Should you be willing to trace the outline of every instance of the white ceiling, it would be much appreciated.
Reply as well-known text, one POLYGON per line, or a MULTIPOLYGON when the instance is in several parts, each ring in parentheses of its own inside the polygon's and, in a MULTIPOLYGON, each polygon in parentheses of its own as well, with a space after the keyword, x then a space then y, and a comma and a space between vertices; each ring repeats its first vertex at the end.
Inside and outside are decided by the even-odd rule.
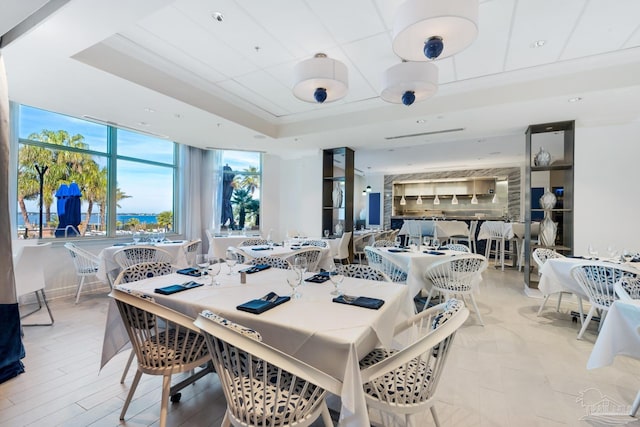
MULTIPOLYGON (((71 0, 63 4, 45 20, 3 48, 11 100, 80 117, 85 116, 111 122, 195 146, 262 150, 286 157, 296 157, 323 148, 349 146, 356 149, 356 166, 365 173, 492 166, 522 162, 525 129, 529 124, 576 119, 578 126, 617 124, 640 120, 640 0, 481 0, 478 38, 469 48, 451 58, 438 61, 440 87, 435 97, 409 107, 386 103, 379 98, 382 71, 400 61, 391 50, 393 16, 402 0, 241 0, 134 0, 71 0), (342 101, 322 105, 302 102, 291 94, 293 65, 320 52, 345 63, 349 71, 349 93, 342 101), (385 138, 453 129, 461 131, 394 139, 385 138), (221 23, 211 17, 216 11, 225 16, 221 23), (538 40, 546 40, 542 48, 531 47, 538 40)), ((15 25, 45 1, 3 0, 0 34, 15 25)))

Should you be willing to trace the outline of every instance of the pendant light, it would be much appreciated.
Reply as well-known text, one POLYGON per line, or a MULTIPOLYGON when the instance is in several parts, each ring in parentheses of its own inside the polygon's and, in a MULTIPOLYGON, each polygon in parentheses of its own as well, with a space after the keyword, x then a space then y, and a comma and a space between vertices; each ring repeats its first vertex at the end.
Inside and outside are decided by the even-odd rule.
POLYGON ((399 204, 403 206, 406 205, 406 200, 403 194, 402 196, 399 204))
POLYGON ((457 205, 458 203, 457 195, 455 194, 454 193, 452 200, 452 205, 457 205))
POLYGON ((434 199, 433 202, 434 205, 440 205, 440 201, 438 195, 436 194, 434 199))
POLYGON ((499 202, 499 199, 497 193, 495 193, 493 199, 492 198, 492 203, 494 203, 495 204, 499 202))
POLYGON ((474 187, 473 196, 471 200, 471 204, 478 204, 478 200, 476 196, 476 192, 475 179, 474 181, 474 187))
POLYGON ((416 201, 416 204, 420 205, 424 204, 423 203, 420 193, 416 201))

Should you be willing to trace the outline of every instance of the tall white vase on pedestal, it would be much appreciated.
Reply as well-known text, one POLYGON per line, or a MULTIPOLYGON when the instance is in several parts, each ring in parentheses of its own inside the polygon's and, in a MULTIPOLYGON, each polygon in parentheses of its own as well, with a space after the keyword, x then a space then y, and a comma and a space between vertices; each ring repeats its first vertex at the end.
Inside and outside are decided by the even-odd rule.
POLYGON ((544 218, 540 225, 539 238, 541 246, 555 246, 555 242, 557 233, 557 226, 551 218, 551 210, 555 207, 557 200, 555 195, 547 188, 539 200, 541 208, 544 210, 544 218))

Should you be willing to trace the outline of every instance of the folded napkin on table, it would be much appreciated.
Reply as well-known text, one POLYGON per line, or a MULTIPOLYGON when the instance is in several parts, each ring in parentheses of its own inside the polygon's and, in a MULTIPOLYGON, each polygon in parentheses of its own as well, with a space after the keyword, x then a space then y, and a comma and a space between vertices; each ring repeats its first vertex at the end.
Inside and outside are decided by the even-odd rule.
POLYGON ((272 248, 268 247, 255 247, 257 248, 253 248, 251 249, 255 251, 272 250, 272 248))
POLYGON ((163 287, 154 289, 154 292, 159 294, 166 295, 170 295, 174 293, 180 292, 202 286, 204 284, 191 281, 183 284, 176 284, 163 287))
POLYGON ((113 246, 126 246, 129 244, 127 243, 114 243, 113 246))
POLYGON ((565 257, 569 258, 580 259, 585 259, 585 257, 584 256, 576 255, 568 255, 565 257))
POLYGON ((176 273, 190 276, 195 277, 200 277, 202 274, 199 269, 193 268, 189 267, 191 268, 187 268, 181 269, 176 271, 176 273))
POLYGON ((427 251, 423 251, 423 253, 434 255, 443 255, 446 253, 433 250, 429 250, 427 251))
POLYGON ((384 304, 384 300, 374 298, 359 296, 361 297, 341 295, 332 299, 333 302, 344 304, 357 306, 370 309, 378 309, 384 304))
POLYGON ((252 274, 263 270, 271 268, 271 266, 267 264, 258 264, 253 266, 240 271, 240 272, 244 272, 248 274, 252 274))
POLYGON ((393 249, 388 249, 388 252, 394 253, 407 252, 409 251, 406 249, 395 249, 391 248, 393 249))
POLYGON ((314 275, 304 280, 307 282, 316 283, 323 283, 330 279, 329 274, 328 272, 322 272, 314 275))
POLYGON ((640 257, 635 257, 631 259, 630 262, 640 262, 640 257))
POLYGON ((290 296, 278 296, 275 292, 271 292, 259 299, 255 299, 244 303, 235 307, 239 310, 255 314, 260 314, 290 300, 290 296))

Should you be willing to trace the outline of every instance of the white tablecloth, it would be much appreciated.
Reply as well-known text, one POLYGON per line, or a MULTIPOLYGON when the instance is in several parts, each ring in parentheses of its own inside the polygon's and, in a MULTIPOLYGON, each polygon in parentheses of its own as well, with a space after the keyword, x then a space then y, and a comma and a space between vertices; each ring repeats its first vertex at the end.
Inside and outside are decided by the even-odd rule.
POLYGON ((337 258, 340 242, 340 238, 330 238, 318 237, 316 238, 292 238, 290 241, 291 244, 296 244, 300 245, 305 243, 311 240, 321 240, 326 242, 332 257, 337 258))
MULTIPOLYGON (((184 282, 192 278, 176 274, 152 278, 124 285, 122 289, 134 289, 153 296, 157 302, 195 318, 200 311, 208 309, 229 319, 259 331, 265 342, 312 365, 343 381, 341 418, 339 426, 370 426, 357 361, 378 345, 390 346, 395 325, 412 315, 406 304, 408 288, 359 279, 346 278, 342 286, 347 294, 373 297, 385 300, 385 304, 378 310, 373 310, 334 303, 329 292, 333 289, 330 283, 318 284, 304 283, 301 299, 291 301, 259 315, 238 311, 235 306, 252 299, 259 298, 271 291, 286 296, 292 292, 285 280, 286 271, 273 268, 259 273, 247 275, 247 284, 239 284, 239 275, 219 274, 220 286, 205 286, 168 296, 154 294, 153 289, 167 285, 184 282)), ((111 350, 127 342, 116 343, 114 337, 121 336, 122 325, 109 319, 118 313, 110 309, 107 323, 113 329, 105 331, 105 343, 103 349, 103 363, 114 354, 105 354, 108 345, 111 350)))
POLYGON ((548 259, 543 265, 540 271, 540 280, 538 288, 544 296, 559 292, 570 292, 588 301, 588 295, 584 292, 580 286, 572 277, 570 271, 575 266, 587 261, 579 258, 556 258, 548 259))
POLYGON ((429 266, 436 262, 448 259, 461 254, 461 252, 448 250, 436 251, 444 253, 444 255, 437 255, 421 252, 398 252, 393 248, 376 248, 382 256, 384 256, 391 260, 407 272, 407 284, 411 298, 419 293, 422 289, 430 289, 430 285, 423 275, 429 266))
MULTIPOLYGON (((253 258, 268 256, 274 256, 282 258, 286 258, 293 254, 296 251, 302 248, 314 247, 316 246, 302 246, 298 247, 294 246, 275 246, 271 249, 265 249, 269 247, 264 245, 260 245, 258 246, 243 246, 238 248, 253 258)), ((321 269, 330 270, 333 265, 333 257, 330 248, 324 248, 316 247, 321 250, 319 263, 318 264, 318 270, 321 269)))
POLYGON ((449 220, 442 220, 438 221, 428 220, 405 220, 398 234, 401 235, 407 235, 411 234, 411 229, 415 227, 416 231, 419 229, 422 236, 433 236, 434 226, 435 222, 437 237, 441 240, 446 240, 453 236, 468 236, 469 232, 469 228, 465 221, 449 220))
POLYGON ((618 300, 613 303, 606 316, 587 364, 587 369, 592 369, 605 366, 612 364, 615 356, 619 354, 629 356, 640 359, 640 331, 638 330, 640 326, 640 300, 626 301, 622 301, 618 300))
MULTIPOLYGON (((121 269, 114 259, 113 255, 118 251, 128 246, 129 245, 115 245, 103 249, 99 254, 100 264, 96 275, 99 280, 105 281, 110 281, 112 280, 108 277, 115 278, 121 269)), ((180 268, 187 267, 188 265, 187 259, 182 247, 186 242, 184 241, 176 241, 176 242, 153 244, 155 246, 168 252, 173 258, 173 266, 180 268)))
POLYGON ((486 221, 481 224, 477 239, 480 240, 484 240, 492 237, 496 234, 490 232, 490 229, 497 230, 497 236, 503 236, 507 240, 514 238, 513 223, 502 221, 486 221))
MULTIPOLYGON (((219 237, 215 237, 210 241, 210 245, 208 255, 224 259, 226 255, 227 248, 232 247, 236 247, 242 242, 250 238, 254 238, 244 235, 233 235, 235 236, 219 237)), ((256 238, 260 238, 258 235, 256 238)))

